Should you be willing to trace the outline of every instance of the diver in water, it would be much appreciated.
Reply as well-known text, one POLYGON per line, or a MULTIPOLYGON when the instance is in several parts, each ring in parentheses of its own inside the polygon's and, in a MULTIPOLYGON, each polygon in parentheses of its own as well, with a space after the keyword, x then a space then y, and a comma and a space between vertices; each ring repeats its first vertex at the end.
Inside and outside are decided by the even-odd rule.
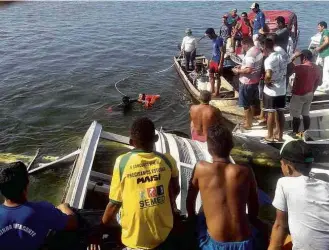
POLYGON ((136 102, 143 104, 145 108, 151 108, 156 101, 160 98, 160 95, 147 95, 143 93, 141 95, 140 93, 137 99, 132 99, 128 96, 124 96, 122 99, 122 103, 125 108, 128 107, 132 106, 130 105, 136 102))

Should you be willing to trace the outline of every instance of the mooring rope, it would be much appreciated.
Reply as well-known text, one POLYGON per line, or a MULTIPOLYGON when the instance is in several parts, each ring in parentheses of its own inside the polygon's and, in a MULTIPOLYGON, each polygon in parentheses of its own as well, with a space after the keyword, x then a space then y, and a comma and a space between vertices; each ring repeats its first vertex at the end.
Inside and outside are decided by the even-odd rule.
POLYGON ((124 93, 119 90, 117 86, 119 83, 124 81, 128 79, 133 76, 140 75, 146 75, 157 74, 162 73, 169 70, 170 69, 176 64, 174 62, 171 66, 163 70, 158 71, 149 73, 138 73, 132 74, 116 82, 114 85, 116 89, 121 95, 126 96, 124 93))

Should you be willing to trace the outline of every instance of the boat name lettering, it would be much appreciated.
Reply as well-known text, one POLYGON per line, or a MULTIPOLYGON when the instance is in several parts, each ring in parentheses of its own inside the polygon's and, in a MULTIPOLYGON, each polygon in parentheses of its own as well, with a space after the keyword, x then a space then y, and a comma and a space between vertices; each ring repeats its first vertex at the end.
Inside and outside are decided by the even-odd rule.
POLYGON ((154 175, 150 176, 142 177, 137 178, 137 184, 142 183, 150 182, 155 181, 157 181, 161 179, 161 175, 159 173, 158 175, 154 175))
POLYGON ((23 225, 16 223, 15 224, 11 224, 1 229, 0 230, 0 236, 1 236, 9 231, 14 229, 21 230, 27 233, 32 237, 34 237, 36 234, 33 230, 23 225))

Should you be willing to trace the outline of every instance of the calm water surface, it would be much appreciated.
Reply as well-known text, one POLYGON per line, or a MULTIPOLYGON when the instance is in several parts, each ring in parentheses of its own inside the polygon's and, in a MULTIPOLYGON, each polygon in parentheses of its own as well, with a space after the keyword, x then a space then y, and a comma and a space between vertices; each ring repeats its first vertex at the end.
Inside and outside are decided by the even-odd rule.
MULTIPOLYGON (((136 106, 133 111, 127 114, 117 111, 110 113, 105 108, 120 103, 121 96, 114 88, 115 82, 131 74, 162 70, 171 66, 173 62, 173 56, 177 54, 177 45, 183 37, 185 28, 190 27, 196 37, 201 37, 207 27, 219 28, 222 14, 236 6, 239 12, 248 11, 250 2, 30 2, 10 5, 0 9, 2 23, 0 31, 0 151, 32 155, 37 148, 42 148, 43 153, 61 155, 74 150, 80 143, 81 138, 92 121, 97 119, 106 130, 127 135, 132 121, 137 117, 147 115, 160 127, 188 132, 189 115, 188 111, 191 100, 174 68, 160 74, 135 76, 119 84, 120 90, 129 95, 134 96, 141 92, 161 94, 161 100, 154 109, 146 111, 136 106)), ((297 12, 300 32, 299 48, 306 48, 312 35, 316 33, 317 22, 327 17, 329 2, 315 2, 261 2, 261 9, 288 9, 297 12)), ((200 44, 199 52, 209 55, 210 40, 204 39, 200 44)))

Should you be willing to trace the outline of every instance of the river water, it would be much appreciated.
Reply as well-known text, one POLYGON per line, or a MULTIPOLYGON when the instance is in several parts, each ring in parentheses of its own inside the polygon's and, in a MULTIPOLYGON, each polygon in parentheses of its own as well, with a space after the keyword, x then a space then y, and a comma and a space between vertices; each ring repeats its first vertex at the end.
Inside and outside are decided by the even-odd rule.
MULTIPOLYGON (((136 106, 132 112, 125 114, 119 111, 107 112, 107 107, 120 103, 121 95, 113 88, 116 81, 135 73, 148 73, 164 70, 173 64, 173 56, 177 54, 177 44, 181 42, 185 28, 190 27, 196 37, 201 37, 208 27, 219 28, 223 14, 233 8, 237 8, 239 12, 247 11, 251 2, 29 2, 9 5, 0 9, 2 23, 0 32, 0 153, 8 152, 33 155, 37 147, 45 154, 60 155, 73 151, 80 143, 81 138, 93 120, 100 122, 106 130, 126 135, 134 118, 145 115, 151 118, 157 126, 188 132, 189 117, 188 110, 192 100, 174 69, 158 74, 134 76, 118 85, 121 91, 133 97, 142 92, 160 94, 162 99, 153 110, 146 110, 136 106)), ((306 48, 312 35, 316 33, 317 23, 326 17, 329 6, 329 2, 261 2, 261 9, 289 9, 297 14, 300 33, 299 48, 306 48)), ((200 44, 198 52, 210 55, 210 40, 204 39, 200 44)))

